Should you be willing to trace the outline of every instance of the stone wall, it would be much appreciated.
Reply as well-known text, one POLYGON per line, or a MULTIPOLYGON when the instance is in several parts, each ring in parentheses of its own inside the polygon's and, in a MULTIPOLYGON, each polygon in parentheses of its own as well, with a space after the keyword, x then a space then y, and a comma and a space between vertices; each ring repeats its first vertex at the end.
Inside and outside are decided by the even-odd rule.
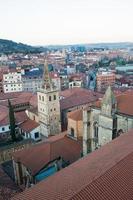
POLYGON ((29 140, 23 140, 23 141, 8 145, 4 146, 1 146, 0 149, 0 164, 7 161, 12 159, 12 153, 19 150, 26 148, 27 148, 35 143, 34 142, 34 141, 30 139, 31 140, 27 139, 29 140))

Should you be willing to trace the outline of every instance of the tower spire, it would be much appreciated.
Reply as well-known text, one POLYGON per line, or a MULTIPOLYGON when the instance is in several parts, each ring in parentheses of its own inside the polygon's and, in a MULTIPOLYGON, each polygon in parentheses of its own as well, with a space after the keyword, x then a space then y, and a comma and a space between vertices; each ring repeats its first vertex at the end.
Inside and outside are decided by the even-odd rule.
POLYGON ((42 87, 46 89, 48 89, 52 87, 51 79, 49 75, 48 65, 47 60, 47 58, 45 58, 44 69, 43 78, 43 82, 42 87))

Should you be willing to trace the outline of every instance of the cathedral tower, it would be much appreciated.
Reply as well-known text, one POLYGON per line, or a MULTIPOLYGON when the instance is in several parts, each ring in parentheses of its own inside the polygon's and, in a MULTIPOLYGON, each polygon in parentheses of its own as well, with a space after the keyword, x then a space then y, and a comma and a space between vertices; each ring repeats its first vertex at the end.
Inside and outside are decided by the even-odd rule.
POLYGON ((38 103, 38 111, 40 127, 41 131, 40 129, 41 134, 47 137, 50 135, 54 135, 60 133, 61 129, 60 124, 60 111, 59 94, 59 90, 55 87, 50 78, 48 68, 47 60, 45 60, 44 68, 44 72, 42 86, 37 93, 38 103))

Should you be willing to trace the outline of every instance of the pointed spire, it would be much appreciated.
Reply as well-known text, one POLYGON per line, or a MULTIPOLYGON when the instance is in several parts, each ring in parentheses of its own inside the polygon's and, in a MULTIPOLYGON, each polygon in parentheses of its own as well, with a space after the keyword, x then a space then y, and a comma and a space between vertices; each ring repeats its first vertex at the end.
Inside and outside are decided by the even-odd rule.
POLYGON ((108 104, 113 105, 116 103, 116 99, 110 85, 109 85, 107 89, 103 98, 103 99, 102 103, 108 105, 108 104))
POLYGON ((51 79, 49 75, 48 65, 47 60, 47 58, 45 58, 44 68, 43 81, 42 87, 46 89, 48 89, 52 87, 51 79))

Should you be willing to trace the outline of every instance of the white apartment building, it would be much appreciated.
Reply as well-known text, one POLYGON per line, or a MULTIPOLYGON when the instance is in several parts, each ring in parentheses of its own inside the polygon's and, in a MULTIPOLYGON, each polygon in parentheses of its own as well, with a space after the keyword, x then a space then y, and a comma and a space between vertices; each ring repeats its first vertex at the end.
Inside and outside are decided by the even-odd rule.
POLYGON ((17 72, 10 72, 3 74, 3 89, 4 93, 17 92, 23 91, 22 90, 22 82, 21 73, 17 72))

